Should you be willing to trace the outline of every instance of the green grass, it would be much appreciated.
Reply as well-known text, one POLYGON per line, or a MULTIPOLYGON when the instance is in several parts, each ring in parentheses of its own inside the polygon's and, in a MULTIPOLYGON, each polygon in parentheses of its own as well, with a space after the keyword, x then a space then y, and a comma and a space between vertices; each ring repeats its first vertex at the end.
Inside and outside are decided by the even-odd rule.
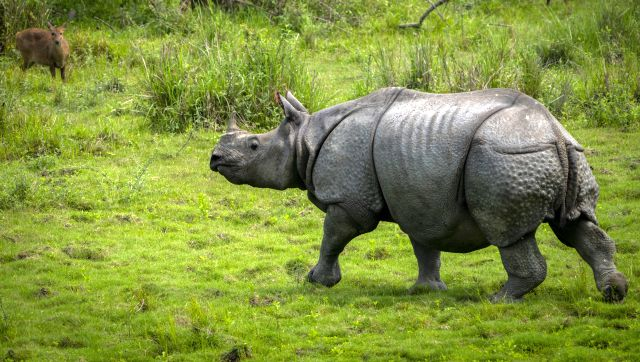
POLYGON ((150 9, 146 23, 122 14, 113 16, 113 30, 87 16, 69 25, 66 35, 73 49, 68 82, 51 81, 47 68, 35 67, 23 74, 16 54, 10 51, 0 58, 0 315, 0 358, 11 360, 228 360, 251 358, 257 360, 633 360, 640 352, 640 295, 638 290, 640 239, 640 139, 638 98, 638 30, 633 28, 638 7, 621 1, 553 2, 549 9, 542 0, 517 2, 487 1, 452 2, 439 8, 444 20, 432 13, 420 31, 399 31, 396 25, 416 20, 426 6, 423 1, 394 2, 333 1, 296 7, 294 1, 278 12, 273 2, 256 2, 272 13, 243 9, 181 15, 150 9), (572 250, 560 243, 545 225, 536 235, 549 269, 547 280, 518 304, 490 304, 487 299, 507 278, 495 247, 467 254, 443 254, 442 278, 449 286, 448 292, 408 294, 418 270, 409 241, 396 225, 387 223, 349 243, 341 260, 343 280, 331 290, 307 284, 303 278, 318 256, 323 216, 299 190, 275 191, 233 185, 208 169, 209 153, 220 135, 217 128, 231 109, 198 103, 207 92, 232 105, 248 125, 262 130, 282 117, 270 102, 272 92, 288 86, 314 111, 391 83, 437 92, 496 86, 519 87, 546 103, 584 147, 602 191, 597 212, 601 225, 617 243, 617 265, 630 281, 630 292, 623 305, 602 303, 588 265, 572 250), (175 97, 161 107, 149 97, 163 64, 173 67, 164 83, 170 90, 184 78, 185 104, 175 97), (154 126, 154 122, 177 122, 183 109, 189 110, 178 127, 154 126), (229 75, 243 76, 243 82, 229 82, 229 75))

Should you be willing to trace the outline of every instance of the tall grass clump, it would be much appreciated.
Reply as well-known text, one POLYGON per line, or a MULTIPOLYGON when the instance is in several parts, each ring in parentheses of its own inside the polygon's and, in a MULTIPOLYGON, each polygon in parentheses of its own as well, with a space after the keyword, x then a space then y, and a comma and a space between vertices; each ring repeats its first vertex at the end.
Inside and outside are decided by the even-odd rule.
POLYGON ((519 68, 511 55, 512 51, 508 38, 499 36, 481 38, 471 49, 465 50, 442 41, 435 43, 427 38, 420 37, 408 44, 392 45, 380 45, 372 51, 365 66, 365 81, 357 87, 357 91, 366 93, 374 89, 389 86, 400 86, 430 92, 461 92, 496 87, 515 87, 517 80, 515 69, 519 68))
POLYGON ((0 0, 0 47, 8 49, 14 45, 16 32, 32 27, 44 27, 50 14, 50 10, 44 1, 32 0, 0 0))
POLYGON ((92 19, 99 18, 113 26, 122 27, 134 25, 145 24, 154 18, 154 6, 163 6, 174 2, 169 0, 121 0, 99 1, 56 0, 38 1, 46 4, 57 13, 67 15, 71 12, 75 15, 75 19, 82 21, 92 19))
POLYGON ((56 118, 50 115, 31 112, 27 113, 14 109, 15 105, 11 96, 6 90, 0 90, 0 96, 3 98, 0 102, 0 160, 18 159, 24 157, 35 157, 48 154, 60 154, 62 149, 62 138, 63 126, 56 118))
POLYGON ((541 94, 542 90, 542 73, 543 69, 541 59, 534 53, 524 53, 521 57, 521 68, 519 86, 520 90, 526 94, 534 98, 538 98, 541 94))
MULTIPOLYGON (((369 49, 368 57, 362 57, 362 78, 355 87, 355 96, 360 96, 380 87, 399 86, 436 93, 462 92, 490 88, 515 88, 539 100, 562 120, 578 120, 582 126, 602 126, 627 128, 640 126, 640 3, 594 1, 587 6, 573 7, 566 6, 541 10, 540 19, 523 27, 518 20, 499 15, 480 22, 473 12, 483 11, 483 7, 471 7, 463 12, 470 13, 470 20, 459 27, 453 26, 427 33, 422 33, 397 43, 382 43, 369 49), (488 26, 496 30, 487 32, 488 26)), ((493 6, 500 2, 486 2, 493 6)))
POLYGON ((411 50, 409 62, 410 62, 407 78, 405 83, 408 88, 419 89, 428 92, 433 88, 432 62, 431 57, 431 47, 427 44, 416 44, 411 50))
POLYGON ((206 34, 196 42, 187 44, 166 44, 158 58, 146 60, 144 84, 147 118, 152 129, 156 131, 181 132, 191 127, 214 127, 225 124, 232 113, 236 112, 244 123, 255 127, 264 128, 272 126, 279 121, 281 113, 274 100, 274 91, 290 89, 312 110, 318 105, 314 76, 295 56, 295 41, 282 37, 276 39, 254 35, 235 36, 230 33, 206 34))

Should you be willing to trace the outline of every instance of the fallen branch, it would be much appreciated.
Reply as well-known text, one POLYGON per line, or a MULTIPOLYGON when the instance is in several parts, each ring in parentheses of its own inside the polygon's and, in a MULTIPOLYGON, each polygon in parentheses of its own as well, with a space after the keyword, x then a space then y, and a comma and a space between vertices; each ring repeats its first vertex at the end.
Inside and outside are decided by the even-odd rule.
POLYGON ((448 2, 450 0, 439 0, 436 2, 431 4, 431 5, 422 15, 417 23, 413 23, 403 24, 399 25, 399 28, 420 28, 422 24, 428 15, 435 10, 439 6, 444 4, 448 2))
POLYGON ((108 27, 114 32, 115 32, 115 30, 109 23, 102 19, 96 16, 94 16, 94 19, 99 21, 108 27))

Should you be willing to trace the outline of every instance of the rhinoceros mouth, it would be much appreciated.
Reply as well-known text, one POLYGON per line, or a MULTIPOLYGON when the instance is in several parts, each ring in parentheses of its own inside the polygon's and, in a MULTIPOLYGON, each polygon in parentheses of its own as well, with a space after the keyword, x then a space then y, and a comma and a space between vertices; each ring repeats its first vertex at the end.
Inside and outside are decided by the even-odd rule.
POLYGON ((220 172, 221 170, 219 169, 224 168, 230 168, 234 166, 227 164, 217 164, 215 165, 211 165, 211 170, 215 172, 220 172))
POLYGON ((242 169, 241 165, 228 163, 223 163, 219 164, 216 164, 211 166, 212 171, 220 173, 224 175, 225 177, 230 174, 237 170, 242 169))

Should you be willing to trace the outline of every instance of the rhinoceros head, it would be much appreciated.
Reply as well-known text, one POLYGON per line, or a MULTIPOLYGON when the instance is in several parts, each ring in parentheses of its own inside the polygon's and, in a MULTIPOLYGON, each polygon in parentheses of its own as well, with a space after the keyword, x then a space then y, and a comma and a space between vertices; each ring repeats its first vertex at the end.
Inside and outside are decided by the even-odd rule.
POLYGON ((295 154, 295 142, 297 133, 303 123, 310 117, 307 111, 302 105, 291 93, 287 92, 286 98, 277 93, 276 97, 284 112, 285 118, 277 128, 268 132, 260 134, 252 134, 237 127, 234 116, 230 119, 226 133, 222 136, 213 151, 210 161, 210 169, 220 173, 229 181, 235 184, 246 184, 256 187, 270 188, 282 190, 287 188, 304 186, 296 169, 295 154))

